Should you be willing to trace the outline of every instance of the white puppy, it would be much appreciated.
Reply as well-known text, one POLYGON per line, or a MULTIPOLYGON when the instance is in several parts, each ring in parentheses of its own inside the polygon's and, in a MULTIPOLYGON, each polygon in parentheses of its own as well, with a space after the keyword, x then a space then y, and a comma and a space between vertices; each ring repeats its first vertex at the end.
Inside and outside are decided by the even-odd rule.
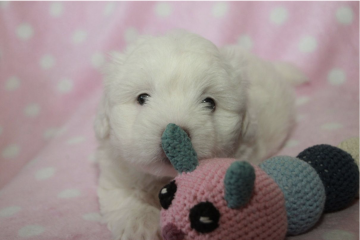
POLYGON ((219 49, 211 42, 197 35, 182 31, 173 31, 164 36, 156 37, 145 36, 140 39, 123 53, 115 54, 111 63, 107 64, 103 98, 95 122, 95 130, 99 143, 97 158, 100 168, 100 176, 98 193, 102 214, 115 239, 128 240, 156 240, 161 239, 159 231, 159 213, 158 190, 177 174, 161 150, 161 136, 168 123, 175 123, 187 131, 200 160, 212 157, 232 157, 257 163, 278 150, 286 139, 294 123, 295 114, 293 89, 291 85, 305 81, 304 77, 297 69, 285 63, 273 63, 262 60, 236 46, 230 46, 219 49))

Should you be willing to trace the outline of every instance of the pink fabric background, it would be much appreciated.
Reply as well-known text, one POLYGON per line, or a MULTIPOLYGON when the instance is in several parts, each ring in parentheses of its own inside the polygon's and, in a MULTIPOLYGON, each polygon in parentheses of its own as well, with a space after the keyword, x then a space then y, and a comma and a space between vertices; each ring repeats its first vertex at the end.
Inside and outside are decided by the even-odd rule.
MULTIPOLYGON (((102 81, 99 69, 111 51, 121 50, 139 34, 158 34, 174 28, 183 28, 202 35, 220 46, 226 44, 241 44, 262 57, 273 60, 286 60, 295 64, 309 76, 311 82, 297 89, 298 125, 281 154, 295 155, 308 146, 319 143, 338 144, 344 139, 359 135, 359 2, 353 2, 88 2, 0 2, 0 239, 110 239, 111 235, 104 224, 99 223, 98 205, 96 196, 97 170, 93 155, 96 145, 92 125, 97 104, 100 98, 102 81)), ((351 240, 359 238, 359 206, 357 202, 349 208, 339 213, 327 214, 314 230, 304 235, 290 238, 300 240, 320 239, 327 240, 351 240)))

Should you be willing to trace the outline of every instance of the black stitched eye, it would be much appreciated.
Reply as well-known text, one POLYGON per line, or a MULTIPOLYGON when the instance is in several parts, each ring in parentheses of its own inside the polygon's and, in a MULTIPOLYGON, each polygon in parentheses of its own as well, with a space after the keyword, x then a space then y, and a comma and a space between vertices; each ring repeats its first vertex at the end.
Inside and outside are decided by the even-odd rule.
POLYGON ((207 97, 209 98, 205 98, 202 102, 202 103, 206 103, 207 104, 206 107, 207 108, 213 111, 215 111, 216 105, 214 99, 207 97))
POLYGON ((144 105, 150 96, 149 94, 145 93, 141 94, 137 97, 137 100, 140 105, 144 105))
POLYGON ((220 214, 216 207, 210 202, 202 202, 198 204, 191 208, 189 216, 191 224, 191 228, 192 228, 201 233, 208 233, 214 231, 219 225, 218 223, 220 218, 220 214))
POLYGON ((158 196, 161 204, 162 208, 167 209, 168 209, 171 204, 177 190, 177 186, 176 185, 175 180, 174 180, 168 184, 161 189, 158 196))

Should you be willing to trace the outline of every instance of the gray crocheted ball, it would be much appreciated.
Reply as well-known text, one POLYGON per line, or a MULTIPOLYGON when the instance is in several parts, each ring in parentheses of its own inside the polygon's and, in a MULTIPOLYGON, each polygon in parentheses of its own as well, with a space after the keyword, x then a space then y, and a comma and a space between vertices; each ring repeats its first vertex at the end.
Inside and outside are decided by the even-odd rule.
POLYGON ((325 200, 325 190, 321 180, 315 170, 308 164, 296 158, 288 156, 277 156, 267 160, 260 164, 260 166, 280 187, 284 194, 288 220, 288 235, 297 235, 305 232, 314 226, 321 216, 323 211, 325 200))

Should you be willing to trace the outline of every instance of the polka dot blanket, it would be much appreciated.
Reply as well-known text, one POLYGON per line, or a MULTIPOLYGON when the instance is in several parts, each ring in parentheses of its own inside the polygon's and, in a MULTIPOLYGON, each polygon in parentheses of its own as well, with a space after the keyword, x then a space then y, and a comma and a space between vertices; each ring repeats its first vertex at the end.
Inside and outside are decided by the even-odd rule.
MULTIPOLYGON (((227 44, 239 44, 266 59, 275 60, 285 60, 295 64, 309 76, 310 82, 297 88, 298 124, 286 145, 279 153, 295 156, 306 147, 320 143, 337 145, 344 139, 359 135, 359 2, 0 2, 0 239, 27 239, 46 240, 51 239, 88 240, 111 239, 111 234, 100 220, 99 207, 96 194, 98 171, 94 157, 96 143, 92 127, 95 113, 101 94, 102 80, 99 69, 107 58, 109 52, 121 50, 141 34, 158 34, 174 28, 183 28, 206 37, 219 46, 227 44)), ((359 204, 357 202, 345 210, 325 215, 313 230, 303 235, 287 238, 297 240, 354 240, 359 238, 359 204)))

